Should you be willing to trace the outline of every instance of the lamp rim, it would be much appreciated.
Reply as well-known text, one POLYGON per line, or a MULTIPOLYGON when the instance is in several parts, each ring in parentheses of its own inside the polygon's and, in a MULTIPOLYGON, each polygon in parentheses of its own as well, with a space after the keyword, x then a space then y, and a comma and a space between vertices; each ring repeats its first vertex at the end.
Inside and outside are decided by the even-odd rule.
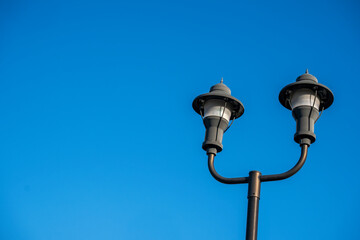
POLYGON ((206 101, 214 99, 218 99, 223 100, 231 105, 232 113, 230 120, 231 119, 235 119, 240 117, 244 112, 244 107, 240 100, 228 94, 219 93, 219 92, 214 91, 208 93, 202 94, 195 98, 192 104, 193 108, 197 113, 201 115, 201 110, 202 110, 204 106, 206 101))
POLYGON ((318 92, 321 91, 326 93, 324 94, 317 94, 320 99, 320 104, 319 109, 324 109, 324 110, 331 106, 334 100, 334 96, 332 92, 329 88, 322 84, 315 82, 311 80, 300 80, 302 81, 295 82, 287 85, 280 91, 279 96, 279 100, 282 105, 286 108, 290 110, 292 110, 291 105, 290 107, 289 101, 287 101, 289 95, 291 91, 294 91, 298 89, 305 88, 313 90, 318 90, 318 92))

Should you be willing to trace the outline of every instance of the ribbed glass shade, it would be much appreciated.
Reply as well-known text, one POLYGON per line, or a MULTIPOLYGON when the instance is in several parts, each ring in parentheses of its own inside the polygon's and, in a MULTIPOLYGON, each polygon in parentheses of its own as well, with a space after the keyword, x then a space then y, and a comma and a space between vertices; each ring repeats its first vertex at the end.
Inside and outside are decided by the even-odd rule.
POLYGON ((230 120, 231 116, 231 108, 227 106, 225 109, 225 103, 223 100, 213 99, 212 100, 207 100, 204 106, 204 118, 211 116, 215 116, 222 117, 228 121, 230 120))
POLYGON ((312 107, 313 106, 318 110, 319 110, 320 102, 319 96, 318 98, 317 96, 315 100, 315 92, 313 90, 302 88, 304 89, 299 89, 295 91, 294 92, 291 98, 291 105, 292 109, 293 109, 300 106, 308 106, 312 107))

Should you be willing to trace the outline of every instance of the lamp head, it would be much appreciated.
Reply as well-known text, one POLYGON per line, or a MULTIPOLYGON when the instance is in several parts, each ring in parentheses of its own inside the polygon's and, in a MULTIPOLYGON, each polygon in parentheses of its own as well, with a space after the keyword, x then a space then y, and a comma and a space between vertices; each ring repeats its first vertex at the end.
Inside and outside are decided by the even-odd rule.
POLYGON ((231 90, 224 84, 222 78, 221 82, 211 87, 209 93, 202 94, 195 98, 192 105, 194 110, 203 117, 204 124, 206 128, 205 140, 202 147, 205 151, 214 153, 222 151, 222 139, 224 131, 227 129, 230 120, 233 120, 240 117, 244 112, 244 108, 242 103, 237 99, 231 96, 231 90))
POLYGON ((314 133, 314 125, 319 116, 319 111, 322 111, 330 107, 333 102, 334 98, 333 94, 329 88, 319 83, 316 77, 308 73, 308 69, 304 74, 298 77, 295 82, 284 87, 279 94, 279 101, 284 107, 292 111, 293 116, 297 123, 297 130, 294 136, 294 139, 297 143, 309 145, 315 141, 316 137, 314 133))

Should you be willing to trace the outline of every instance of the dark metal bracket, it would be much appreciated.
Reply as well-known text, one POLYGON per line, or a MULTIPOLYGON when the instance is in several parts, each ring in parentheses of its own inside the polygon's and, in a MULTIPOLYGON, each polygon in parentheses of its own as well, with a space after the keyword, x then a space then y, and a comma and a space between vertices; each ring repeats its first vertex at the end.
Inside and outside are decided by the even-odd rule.
POLYGON ((246 236, 246 240, 257 240, 258 216, 259 206, 260 192, 260 188, 261 182, 273 181, 282 180, 288 178, 292 176, 300 170, 304 164, 306 160, 308 152, 308 144, 301 144, 301 154, 299 159, 295 166, 289 170, 283 173, 279 174, 263 175, 258 171, 250 171, 248 177, 228 178, 224 177, 217 173, 214 166, 214 162, 215 154, 211 153, 208 154, 208 167, 211 174, 216 180, 222 183, 229 184, 239 184, 248 183, 248 206, 247 219, 246 236))

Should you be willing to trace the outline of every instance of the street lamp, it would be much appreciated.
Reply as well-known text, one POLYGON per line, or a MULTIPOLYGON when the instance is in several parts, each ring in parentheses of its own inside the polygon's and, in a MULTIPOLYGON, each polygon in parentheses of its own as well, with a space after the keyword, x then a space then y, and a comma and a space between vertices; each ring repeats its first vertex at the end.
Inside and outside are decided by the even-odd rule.
POLYGON ((194 99, 192 106, 195 111, 202 116, 206 131, 205 138, 202 147, 207 153, 208 157, 208 167, 211 174, 217 181, 227 184, 237 184, 248 183, 248 205, 246 235, 246 240, 257 240, 258 214, 261 182, 274 181, 285 179, 290 177, 300 170, 304 164, 307 156, 308 148, 316 139, 314 132, 314 125, 323 111, 331 105, 334 99, 333 94, 329 88, 319 83, 317 79, 306 70, 305 74, 298 77, 295 82, 284 87, 279 94, 279 102, 286 108, 292 111, 292 115, 296 121, 296 132, 294 136, 295 142, 299 143, 301 150, 300 158, 293 168, 281 174, 262 175, 259 171, 250 171, 248 177, 228 178, 222 176, 216 172, 214 165, 214 159, 217 153, 221 152, 223 148, 222 143, 223 135, 235 119, 240 117, 244 112, 243 104, 239 100, 232 96, 229 88, 222 81, 211 87, 210 92, 200 95, 194 99))

